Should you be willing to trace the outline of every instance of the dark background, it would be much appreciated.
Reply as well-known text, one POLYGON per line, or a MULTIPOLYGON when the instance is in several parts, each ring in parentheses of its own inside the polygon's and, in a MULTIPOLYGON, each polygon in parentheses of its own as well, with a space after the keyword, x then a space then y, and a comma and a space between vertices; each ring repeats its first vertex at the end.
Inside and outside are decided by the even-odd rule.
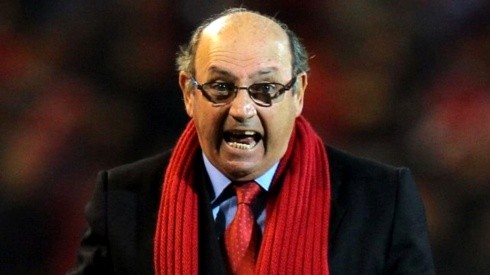
POLYGON ((382 1, 377 0, 309 1, 272 1, 110 0, 21 1, 1 0, 0 5, 0 274, 63 274, 75 261, 77 247, 84 225, 83 208, 91 194, 97 171, 154 154, 172 146, 187 121, 177 81, 174 60, 178 45, 187 41, 191 32, 201 20, 226 8, 240 5, 272 15, 287 23, 303 39, 311 56, 311 70, 304 114, 328 143, 356 154, 412 169, 425 202, 436 266, 439 274, 490 274, 490 78, 489 1, 459 0, 382 1))

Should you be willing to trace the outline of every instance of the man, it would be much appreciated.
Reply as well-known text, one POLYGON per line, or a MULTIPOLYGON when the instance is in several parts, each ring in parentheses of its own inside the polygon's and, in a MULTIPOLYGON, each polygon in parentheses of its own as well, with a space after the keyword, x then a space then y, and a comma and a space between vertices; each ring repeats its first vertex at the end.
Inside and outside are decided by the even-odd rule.
POLYGON ((82 242, 75 274, 196 274, 434 274, 423 207, 408 169, 390 167, 354 157, 324 145, 301 114, 307 81, 307 54, 297 37, 284 25, 271 18, 243 9, 231 9, 207 21, 196 30, 188 46, 182 49, 177 61, 180 70, 179 83, 183 93, 186 111, 191 119, 172 152, 100 173, 96 191, 87 208, 88 228, 82 242))

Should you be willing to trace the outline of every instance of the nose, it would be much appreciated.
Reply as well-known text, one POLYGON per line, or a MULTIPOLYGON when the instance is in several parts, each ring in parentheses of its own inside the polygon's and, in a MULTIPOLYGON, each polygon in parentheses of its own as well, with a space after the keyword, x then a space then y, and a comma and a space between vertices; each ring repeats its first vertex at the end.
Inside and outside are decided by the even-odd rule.
POLYGON ((256 115, 256 108, 246 89, 241 89, 237 90, 237 95, 231 103, 229 114, 238 121, 243 121, 248 119, 256 115))

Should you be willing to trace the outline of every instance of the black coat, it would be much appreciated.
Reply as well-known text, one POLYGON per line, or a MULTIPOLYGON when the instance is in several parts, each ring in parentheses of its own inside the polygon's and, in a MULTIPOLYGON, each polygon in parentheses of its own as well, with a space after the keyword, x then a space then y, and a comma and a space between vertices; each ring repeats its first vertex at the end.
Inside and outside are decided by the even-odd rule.
MULTIPOLYGON (((371 161, 351 156, 328 146, 327 151, 330 167, 332 191, 332 201, 329 234, 329 266, 331 274, 434 274, 434 270, 427 232, 426 220, 423 205, 414 182, 408 169, 390 167, 371 161)), ((86 210, 88 225, 78 253, 78 263, 72 274, 153 274, 153 242, 162 185, 162 179, 171 154, 167 152, 144 160, 99 173, 95 193, 86 210)), ((200 198, 199 209, 199 266, 200 274, 223 274, 225 269, 223 258, 214 228, 214 224, 208 204, 205 187, 198 191, 200 198)), ((209 180, 204 168, 200 168, 201 178, 209 180)))

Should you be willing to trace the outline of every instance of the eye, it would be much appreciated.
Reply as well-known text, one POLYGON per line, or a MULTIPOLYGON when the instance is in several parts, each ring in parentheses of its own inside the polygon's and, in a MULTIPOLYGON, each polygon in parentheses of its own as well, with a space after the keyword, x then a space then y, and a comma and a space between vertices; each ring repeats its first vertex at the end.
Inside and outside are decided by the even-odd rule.
POLYGON ((250 90, 255 93, 269 94, 271 95, 278 91, 277 90, 278 88, 276 84, 270 83, 257 83, 259 84, 254 84, 250 86, 250 90))
POLYGON ((211 82, 213 83, 209 83, 206 85, 208 89, 215 91, 213 92, 225 93, 229 93, 234 91, 235 87, 233 84, 222 82, 211 82))

